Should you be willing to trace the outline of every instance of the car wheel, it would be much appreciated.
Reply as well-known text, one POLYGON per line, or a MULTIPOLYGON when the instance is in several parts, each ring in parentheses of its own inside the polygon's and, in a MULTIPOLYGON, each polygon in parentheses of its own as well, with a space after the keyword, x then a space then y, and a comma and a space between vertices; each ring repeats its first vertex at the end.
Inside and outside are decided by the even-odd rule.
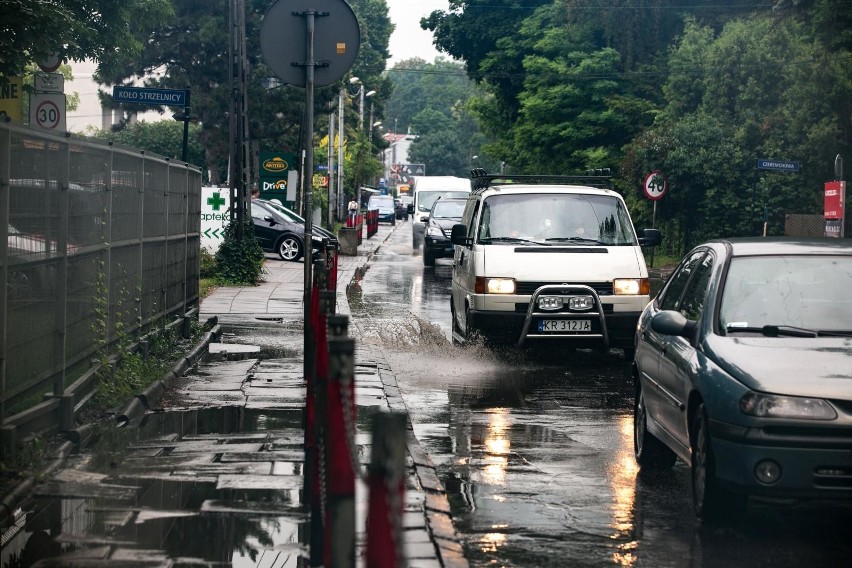
POLYGON ((639 384, 634 403, 634 454, 636 461, 643 470, 650 470, 657 471, 669 469, 673 466, 676 460, 676 454, 647 430, 647 408, 645 403, 643 390, 639 384))
POLYGON ((728 490, 721 484, 716 474, 714 457, 709 430, 709 419, 703 402, 696 410, 690 433, 692 454, 691 467, 693 505, 696 516, 706 522, 720 524, 730 524, 739 520, 745 512, 748 496, 728 490))
POLYGON ((424 266, 431 267, 435 265, 435 258, 433 254, 427 249, 429 248, 424 247, 423 256, 423 262, 424 266))
POLYGON ((302 256, 302 245, 300 240, 296 237, 292 235, 285 235, 279 242, 276 248, 278 255, 282 260, 294 262, 299 260, 302 256))

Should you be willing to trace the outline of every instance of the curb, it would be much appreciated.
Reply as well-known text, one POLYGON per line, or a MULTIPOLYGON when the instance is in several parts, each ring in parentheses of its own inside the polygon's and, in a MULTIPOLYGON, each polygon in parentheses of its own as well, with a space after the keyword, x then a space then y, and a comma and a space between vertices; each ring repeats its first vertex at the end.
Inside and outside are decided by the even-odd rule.
MULTIPOLYGON (((207 319, 207 324, 213 327, 203 335, 201 341, 162 378, 154 382, 144 391, 136 395, 116 416, 116 425, 121 427, 144 415, 147 409, 158 401, 167 386, 176 378, 182 375, 186 370, 195 365, 205 353, 210 342, 221 336, 222 331, 217 317, 207 319)), ((36 477, 45 478, 50 476, 65 463, 66 458, 73 452, 78 452, 89 445, 94 440, 94 424, 84 424, 62 433, 67 439, 46 459, 43 467, 39 471, 36 477)), ((0 527, 9 526, 14 518, 16 510, 20 508, 29 496, 36 483, 34 476, 23 480, 4 495, 0 501, 0 527)))
MULTIPOLYGON (((446 568, 469 568, 469 563, 464 554, 462 545, 452 519, 450 506, 446 491, 438 477, 436 468, 428 454, 414 434, 410 414, 401 394, 395 374, 385 358, 381 347, 371 350, 376 359, 377 369, 390 410, 405 414, 407 434, 406 441, 407 450, 412 459, 418 481, 426 497, 424 504, 425 523, 441 565, 446 568)), ((365 258, 364 264, 356 269, 352 280, 344 285, 347 291, 354 280, 360 280, 366 272, 370 263, 393 232, 393 230, 386 235, 384 240, 365 258)), ((351 306, 348 311, 353 314, 351 306)))

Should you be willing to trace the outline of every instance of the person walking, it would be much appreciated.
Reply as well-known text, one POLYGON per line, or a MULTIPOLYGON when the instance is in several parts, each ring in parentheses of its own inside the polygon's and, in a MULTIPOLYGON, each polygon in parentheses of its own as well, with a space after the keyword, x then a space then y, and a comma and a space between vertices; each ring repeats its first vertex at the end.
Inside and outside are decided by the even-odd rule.
POLYGON ((350 200, 348 206, 348 221, 347 226, 354 227, 356 223, 356 219, 358 212, 358 204, 354 197, 355 196, 350 196, 350 200))

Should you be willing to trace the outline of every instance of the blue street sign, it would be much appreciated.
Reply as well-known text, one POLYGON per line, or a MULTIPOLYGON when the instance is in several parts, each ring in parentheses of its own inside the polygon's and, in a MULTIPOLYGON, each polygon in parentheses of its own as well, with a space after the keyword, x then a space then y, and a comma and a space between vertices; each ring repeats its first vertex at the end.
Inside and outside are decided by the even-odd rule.
POLYGON ((800 168, 800 164, 796 162, 776 160, 766 159, 757 159, 757 169, 792 172, 798 172, 800 168))
POLYGON ((181 106, 186 106, 186 90, 127 87, 115 86, 113 89, 113 98, 115 102, 154 105, 181 106))

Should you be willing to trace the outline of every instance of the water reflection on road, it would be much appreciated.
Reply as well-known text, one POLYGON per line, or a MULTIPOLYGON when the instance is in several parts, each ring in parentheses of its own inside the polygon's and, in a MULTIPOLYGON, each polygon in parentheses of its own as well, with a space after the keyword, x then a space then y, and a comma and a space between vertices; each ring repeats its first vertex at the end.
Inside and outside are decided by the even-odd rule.
POLYGON ((671 471, 651 477, 640 474, 633 458, 632 429, 632 377, 618 350, 608 353, 549 351, 532 356, 511 349, 495 352, 479 346, 453 347, 449 341, 450 261, 440 260, 434 269, 422 267, 422 257, 410 250, 410 225, 402 223, 382 247, 359 287, 357 311, 366 318, 365 340, 381 344, 402 389, 419 440, 428 449, 448 491, 456 523, 473 566, 781 566, 844 565, 852 548, 844 536, 850 509, 806 506, 783 509, 756 503, 740 528, 706 529, 695 521, 691 508, 688 470, 681 462, 671 471))

